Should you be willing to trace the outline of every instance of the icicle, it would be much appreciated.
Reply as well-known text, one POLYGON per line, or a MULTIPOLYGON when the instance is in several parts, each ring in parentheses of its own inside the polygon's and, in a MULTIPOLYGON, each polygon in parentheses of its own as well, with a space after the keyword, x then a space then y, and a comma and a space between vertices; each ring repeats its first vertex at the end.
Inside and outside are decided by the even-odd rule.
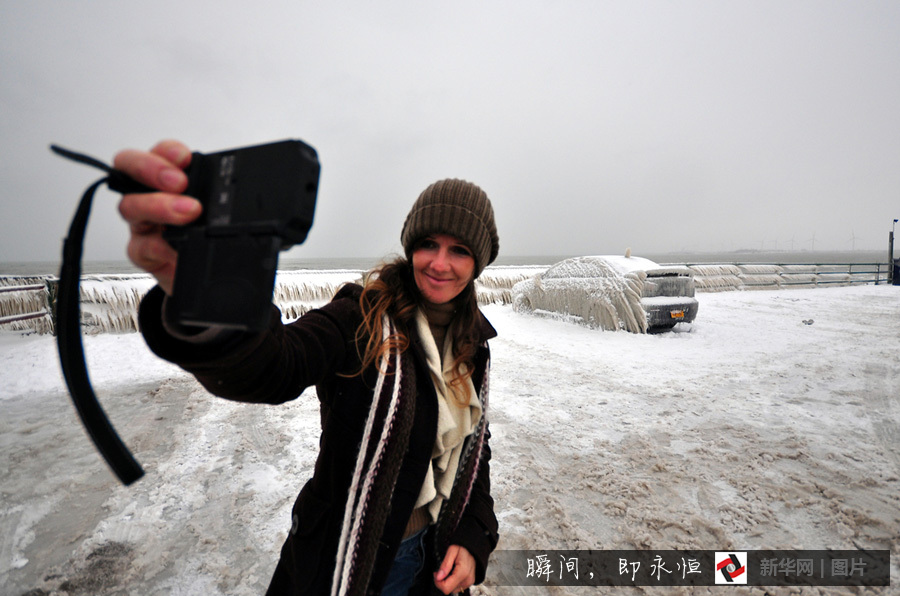
POLYGON ((706 276, 694 275, 695 285, 696 292, 712 292, 733 291, 741 288, 741 279, 736 275, 726 275, 706 276))
POLYGON ((511 304, 514 299, 512 288, 518 283, 532 278, 537 274, 541 273, 547 269, 546 267, 520 266, 495 266, 486 268, 475 282, 477 299, 480 305, 499 304, 511 304))
POLYGON ((273 294, 273 302, 282 312, 282 319, 286 322, 295 320, 310 310, 320 307, 327 303, 344 284, 361 281, 363 272, 356 270, 298 270, 296 271, 279 271, 276 279, 276 283, 273 294))
POLYGON ((87 275, 82 277, 80 289, 83 331, 88 334, 107 333, 130 333, 138 330, 138 321, 137 317, 139 305, 143 297, 155 284, 155 280, 148 274, 106 274, 102 275, 87 275))

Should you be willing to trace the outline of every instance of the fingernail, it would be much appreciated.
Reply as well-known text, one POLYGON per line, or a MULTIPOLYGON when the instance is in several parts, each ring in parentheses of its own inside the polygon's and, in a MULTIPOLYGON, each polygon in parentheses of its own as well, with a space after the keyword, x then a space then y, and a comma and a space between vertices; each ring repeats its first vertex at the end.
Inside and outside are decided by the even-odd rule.
POLYGON ((191 152, 187 148, 179 147, 172 151, 169 156, 169 160, 176 165, 183 166, 190 156, 191 152))
POLYGON ((196 213, 200 207, 200 203, 196 200, 184 197, 178 197, 173 202, 173 210, 179 213, 188 215, 196 213))
POLYGON ((163 190, 168 190, 177 191, 182 189, 186 181, 186 175, 181 171, 175 168, 166 168, 161 171, 159 175, 159 181, 163 188, 163 190))

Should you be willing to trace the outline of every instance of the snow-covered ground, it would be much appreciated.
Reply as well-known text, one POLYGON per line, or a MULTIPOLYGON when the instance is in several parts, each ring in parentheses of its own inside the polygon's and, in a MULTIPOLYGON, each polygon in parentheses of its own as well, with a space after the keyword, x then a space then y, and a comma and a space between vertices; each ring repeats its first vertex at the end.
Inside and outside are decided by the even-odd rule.
MULTIPOLYGON (((490 412, 493 452, 492 479, 503 549, 655 549, 872 548, 892 550, 892 586, 863 593, 897 594, 900 522, 900 287, 880 286, 701 294, 698 321, 673 333, 650 335, 598 331, 558 320, 515 314, 509 306, 492 305, 483 309, 501 335, 491 343, 494 354, 490 412)), ((103 334, 84 338, 93 383, 111 419, 148 474, 130 488, 118 484, 82 430, 61 379, 53 337, 3 334, 0 338, 0 594, 261 595, 290 524, 289 505, 312 468, 318 441, 318 411, 312 390, 291 404, 275 407, 236 404, 210 397, 187 375, 150 355, 137 334, 103 334)), ((539 594, 541 589, 495 586, 490 572, 480 595, 539 594)), ((551 588, 551 594, 594 594, 594 588, 551 588)), ((803 593, 842 593, 826 588, 803 593)))

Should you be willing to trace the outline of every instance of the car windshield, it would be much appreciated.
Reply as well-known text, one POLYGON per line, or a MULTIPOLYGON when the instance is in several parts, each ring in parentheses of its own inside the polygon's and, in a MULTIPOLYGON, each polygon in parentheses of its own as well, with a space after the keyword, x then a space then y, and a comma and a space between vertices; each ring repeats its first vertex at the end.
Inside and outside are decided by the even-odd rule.
POLYGON ((548 269, 542 276, 545 279, 587 278, 608 277, 613 277, 618 275, 617 271, 610 266, 610 264, 600 259, 584 257, 579 257, 560 262, 548 269))
POLYGON ((567 259, 551 267, 543 274, 542 278, 547 279, 620 277, 627 273, 634 271, 641 271, 660 268, 657 264, 650 260, 638 257, 608 256, 586 256, 567 259))

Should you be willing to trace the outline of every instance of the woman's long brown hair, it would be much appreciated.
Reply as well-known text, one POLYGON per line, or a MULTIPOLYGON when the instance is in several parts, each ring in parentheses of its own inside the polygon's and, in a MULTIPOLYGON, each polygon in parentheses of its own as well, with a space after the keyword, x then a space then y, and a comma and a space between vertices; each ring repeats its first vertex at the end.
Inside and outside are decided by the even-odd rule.
MULTIPOLYGON (((412 266, 407 259, 400 257, 391 262, 386 263, 368 273, 364 281, 364 288, 360 298, 363 320, 357 332, 357 338, 365 340, 365 349, 362 358, 361 372, 388 357, 405 351, 409 346, 410 329, 415 325, 416 312, 423 298, 415 283, 412 266), (386 313, 395 324, 395 332, 383 341, 383 317, 386 313)), ((452 341, 454 361, 452 365, 453 377, 449 383, 459 406, 468 405, 470 397, 466 381, 471 376, 479 338, 480 316, 473 279, 454 300, 457 308, 447 332, 452 341)))

